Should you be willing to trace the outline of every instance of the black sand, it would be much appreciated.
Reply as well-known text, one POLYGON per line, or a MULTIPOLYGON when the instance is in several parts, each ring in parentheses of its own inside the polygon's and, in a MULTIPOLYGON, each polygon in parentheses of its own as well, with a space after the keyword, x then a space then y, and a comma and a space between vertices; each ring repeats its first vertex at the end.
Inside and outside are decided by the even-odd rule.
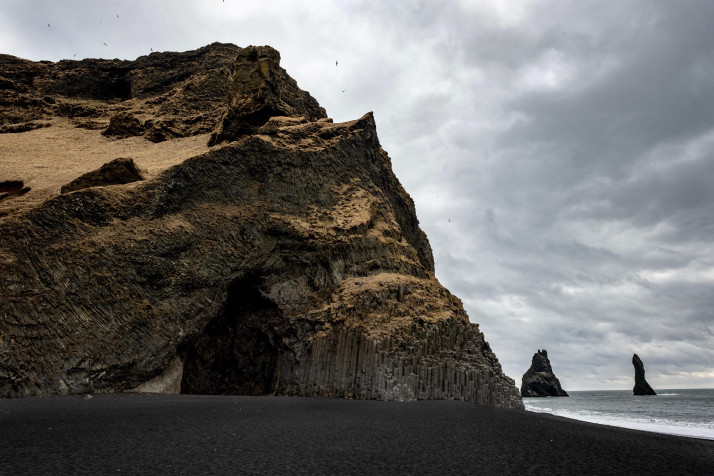
POLYGON ((53 397, 0 400, 0 475, 33 474, 391 474, 708 474, 714 473, 714 441, 685 438, 596 425, 536 413, 497 409, 454 401, 389 402, 272 397, 110 395, 84 399, 80 397, 53 397))

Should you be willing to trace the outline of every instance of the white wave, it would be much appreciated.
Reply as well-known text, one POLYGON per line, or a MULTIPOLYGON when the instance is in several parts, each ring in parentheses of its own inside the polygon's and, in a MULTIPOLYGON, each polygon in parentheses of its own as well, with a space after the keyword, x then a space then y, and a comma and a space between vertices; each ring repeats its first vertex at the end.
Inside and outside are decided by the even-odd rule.
POLYGON ((524 405, 526 410, 528 411, 535 412, 550 413, 554 413, 554 410, 550 408, 546 407, 541 407, 530 404, 526 401, 524 399, 524 405))
POLYGON ((714 422, 708 423, 696 423, 678 422, 661 419, 640 419, 628 417, 622 414, 614 415, 606 415, 597 412, 581 410, 577 411, 559 410, 553 410, 549 408, 537 407, 526 403, 526 410, 535 412, 548 413, 571 419, 612 426, 638 430, 682 436, 704 439, 714 440, 714 422))

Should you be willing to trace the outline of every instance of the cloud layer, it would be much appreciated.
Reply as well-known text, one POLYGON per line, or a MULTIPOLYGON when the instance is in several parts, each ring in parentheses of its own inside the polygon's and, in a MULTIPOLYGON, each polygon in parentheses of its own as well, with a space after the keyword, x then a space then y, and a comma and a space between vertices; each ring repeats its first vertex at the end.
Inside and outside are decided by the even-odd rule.
POLYGON ((281 52, 283 66, 338 121, 353 119, 374 110, 381 142, 392 158, 395 172, 416 202, 419 219, 434 248, 438 279, 462 300, 473 322, 478 322, 506 371, 519 382, 535 350, 547 348, 555 371, 565 389, 631 389, 634 373, 630 360, 635 351, 643 358, 653 388, 714 387, 714 48, 714 4, 705 0, 680 3, 656 0, 620 1, 407 1, 283 2, 207 1, 121 2, 116 8, 101 2, 8 1, 0 18, 0 51, 34 60, 90 57, 133 58, 153 51, 193 49, 215 41, 272 45, 281 52))

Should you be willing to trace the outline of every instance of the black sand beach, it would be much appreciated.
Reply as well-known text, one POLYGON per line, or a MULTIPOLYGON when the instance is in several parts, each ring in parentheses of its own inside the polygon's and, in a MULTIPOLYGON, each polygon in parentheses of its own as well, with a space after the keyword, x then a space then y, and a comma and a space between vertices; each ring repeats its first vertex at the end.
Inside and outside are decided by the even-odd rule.
POLYGON ((386 402, 304 398, 268 397, 132 395, 100 395, 88 400, 77 396, 0 400, 0 475, 37 474, 471 474, 711 474, 714 470, 714 442, 589 424, 538 413, 497 409, 453 401, 386 402))

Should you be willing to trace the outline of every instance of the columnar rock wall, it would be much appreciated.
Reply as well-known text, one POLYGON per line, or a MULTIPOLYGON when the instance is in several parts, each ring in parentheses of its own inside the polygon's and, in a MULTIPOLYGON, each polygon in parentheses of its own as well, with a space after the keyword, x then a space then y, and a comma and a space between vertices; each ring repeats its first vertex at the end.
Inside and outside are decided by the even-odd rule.
POLYGON ((490 366, 467 357, 468 350, 473 350, 474 344, 484 340, 475 328, 466 330, 454 319, 408 333, 381 339, 367 336, 357 329, 344 329, 328 337, 300 345, 294 354, 283 355, 278 364, 279 374, 274 388, 279 394, 406 401, 421 399, 454 399, 513 408, 522 408, 521 400, 515 392, 512 381, 490 366), (473 343, 465 340, 474 339, 473 343))

